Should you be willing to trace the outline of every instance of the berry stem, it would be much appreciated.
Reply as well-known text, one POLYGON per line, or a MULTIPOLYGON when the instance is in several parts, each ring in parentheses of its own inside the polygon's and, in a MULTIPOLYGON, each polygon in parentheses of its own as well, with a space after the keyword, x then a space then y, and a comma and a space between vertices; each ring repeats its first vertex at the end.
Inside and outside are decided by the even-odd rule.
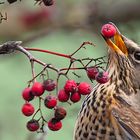
MULTIPOLYGON (((47 69, 45 68, 49 68, 57 72, 58 74, 59 70, 55 68, 50 64, 46 65, 44 64, 43 66, 45 67, 36 75, 34 75, 34 77, 28 82, 30 83, 36 79, 34 78, 36 78, 42 74, 43 74, 43 72, 47 69), (44 65, 45 65, 46 66, 44 66, 44 65)), ((48 76, 48 72, 47 70, 47 74, 48 76)), ((36 59, 35 58, 35 60, 36 60, 36 59)))
POLYGON ((39 109, 40 115, 42 119, 42 121, 43 121, 47 122, 43 116, 43 114, 41 108, 41 102, 42 98, 40 96, 39 99, 39 109))
POLYGON ((29 51, 33 51, 42 52, 55 55, 62 57, 64 57, 72 60, 76 60, 76 58, 72 57, 72 56, 78 52, 81 48, 88 44, 89 45, 95 46, 93 43, 89 42, 83 42, 81 46, 77 49, 70 55, 60 53, 47 50, 40 49, 36 48, 29 48, 25 47, 23 48, 29 51))
POLYGON ((29 81, 29 83, 33 81, 34 81, 34 79, 41 75, 45 70, 46 68, 46 66, 45 66, 42 71, 41 71, 29 81))
POLYGON ((67 69, 66 73, 65 74, 67 75, 73 63, 72 61, 71 61, 68 68, 67 69))
POLYGON ((76 59, 70 56, 72 55, 68 55, 64 54, 51 51, 41 49, 35 48, 23 48, 29 51, 35 51, 42 52, 55 55, 62 57, 65 57, 66 58, 75 60, 76 59))
POLYGON ((58 86, 59 80, 61 76, 63 76, 68 80, 69 79, 66 73, 59 72, 56 80, 57 85, 56 86, 56 96, 58 93, 58 88, 59 90, 58 86))
POLYGON ((85 67, 77 67, 73 68, 64 68, 60 69, 60 71, 64 71, 75 70, 85 69, 85 67))
POLYGON ((32 72, 33 82, 36 82, 35 74, 34 65, 34 61, 33 60, 29 62, 31 62, 31 70, 32 72))
POLYGON ((41 109, 37 109, 37 110, 34 114, 32 118, 33 120, 36 115, 40 110, 41 109))

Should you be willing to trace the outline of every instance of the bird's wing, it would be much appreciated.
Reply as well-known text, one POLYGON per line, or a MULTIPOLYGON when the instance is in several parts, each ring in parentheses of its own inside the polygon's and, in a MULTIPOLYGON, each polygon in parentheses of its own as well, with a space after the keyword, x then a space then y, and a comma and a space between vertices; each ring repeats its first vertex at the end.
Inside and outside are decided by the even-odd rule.
POLYGON ((134 139, 139 140, 140 140, 140 112, 135 111, 131 106, 124 104, 120 104, 120 102, 119 102, 114 106, 112 108, 112 114, 113 116, 117 121, 120 127, 124 133, 127 137, 134 140, 134 139))

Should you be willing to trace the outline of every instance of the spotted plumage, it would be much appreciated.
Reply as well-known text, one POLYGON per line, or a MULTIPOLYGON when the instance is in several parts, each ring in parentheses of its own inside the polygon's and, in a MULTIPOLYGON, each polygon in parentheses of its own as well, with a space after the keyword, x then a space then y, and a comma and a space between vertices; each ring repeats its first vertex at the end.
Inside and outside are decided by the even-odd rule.
POLYGON ((125 46, 118 46, 120 45, 115 39, 115 45, 110 39, 106 40, 106 41, 110 47, 110 42, 118 47, 121 51, 122 47, 126 47, 128 52, 128 56, 121 52, 121 54, 115 50, 109 47, 109 58, 108 71, 110 79, 107 83, 103 84, 97 84, 94 88, 92 92, 86 97, 81 107, 76 123, 74 135, 74 140, 140 140, 140 73, 139 75, 140 67, 140 55, 136 58, 134 53, 140 52, 140 47, 135 43, 122 35, 118 31, 119 36, 123 40, 119 40, 125 43, 125 46))

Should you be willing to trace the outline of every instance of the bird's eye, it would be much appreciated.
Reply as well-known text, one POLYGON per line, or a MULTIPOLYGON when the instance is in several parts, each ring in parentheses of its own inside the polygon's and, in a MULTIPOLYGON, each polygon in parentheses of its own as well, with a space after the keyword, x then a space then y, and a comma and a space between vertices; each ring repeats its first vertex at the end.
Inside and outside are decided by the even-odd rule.
POLYGON ((140 60, 140 52, 135 52, 134 54, 134 58, 137 60, 140 60))

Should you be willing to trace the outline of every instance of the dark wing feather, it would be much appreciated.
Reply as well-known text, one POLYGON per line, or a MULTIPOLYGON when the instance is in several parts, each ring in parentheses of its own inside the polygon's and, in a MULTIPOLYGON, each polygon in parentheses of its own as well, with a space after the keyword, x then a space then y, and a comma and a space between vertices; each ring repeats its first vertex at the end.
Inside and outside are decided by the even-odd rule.
POLYGON ((126 136, 127 137, 134 140, 134 139, 139 140, 140 140, 140 113, 131 108, 132 107, 125 104, 122 104, 118 103, 117 105, 113 106, 112 111, 112 115, 114 116, 118 123, 120 127, 126 136))

